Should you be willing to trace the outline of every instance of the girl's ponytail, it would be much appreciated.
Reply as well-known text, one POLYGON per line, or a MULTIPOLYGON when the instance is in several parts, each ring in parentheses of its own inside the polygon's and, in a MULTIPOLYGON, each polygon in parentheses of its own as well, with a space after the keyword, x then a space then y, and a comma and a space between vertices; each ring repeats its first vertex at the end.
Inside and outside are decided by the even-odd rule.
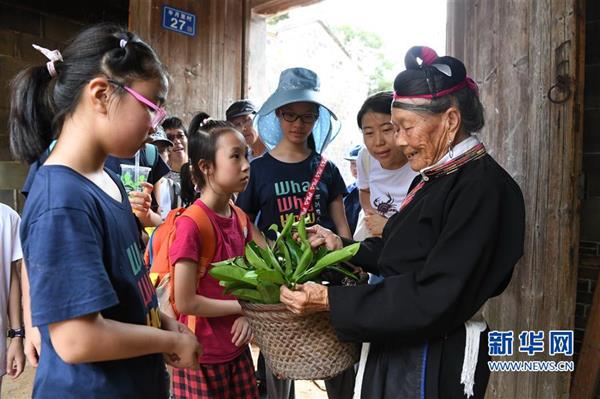
MULTIPOLYGON (((122 85, 131 85, 134 80, 159 79, 166 91, 168 79, 166 71, 153 49, 134 34, 121 27, 111 24, 105 23, 87 27, 77 35, 61 53, 36 46, 50 61, 49 65, 28 68, 18 74, 11 84, 11 105, 9 119, 9 129, 11 150, 17 159, 32 162, 47 148, 51 141, 59 135, 65 120, 75 112, 81 96, 82 89, 95 77, 103 76, 122 85)), ((127 93, 121 89, 116 89, 117 96, 127 93)))
POLYGON ((14 157, 19 160, 24 160, 30 163, 36 160, 43 151, 47 148, 54 137, 53 126, 54 107, 51 92, 52 79, 46 65, 30 67, 20 72, 11 83, 11 101, 9 122, 10 148, 14 157))

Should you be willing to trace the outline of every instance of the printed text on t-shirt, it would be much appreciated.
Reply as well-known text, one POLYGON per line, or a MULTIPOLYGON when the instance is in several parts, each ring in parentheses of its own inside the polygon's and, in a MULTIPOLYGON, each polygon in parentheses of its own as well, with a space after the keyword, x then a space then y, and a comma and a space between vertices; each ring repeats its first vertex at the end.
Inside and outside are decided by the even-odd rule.
MULTIPOLYGON (((292 180, 286 180, 282 181, 274 182, 275 193, 277 200, 277 204, 281 226, 283 226, 290 215, 298 215, 302 207, 304 196, 310 185, 310 181, 303 181, 299 182, 292 180)), ((320 193, 317 191, 310 206, 306 215, 308 218, 307 224, 314 224, 321 213, 319 203, 320 193)))

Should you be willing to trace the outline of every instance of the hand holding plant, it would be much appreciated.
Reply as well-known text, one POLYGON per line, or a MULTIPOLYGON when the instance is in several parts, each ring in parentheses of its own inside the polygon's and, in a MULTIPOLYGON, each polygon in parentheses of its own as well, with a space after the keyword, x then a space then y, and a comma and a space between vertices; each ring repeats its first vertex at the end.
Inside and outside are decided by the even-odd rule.
POLYGON ((255 303, 271 304, 280 303, 280 285, 293 289, 299 284, 303 284, 310 281, 321 283, 320 274, 327 269, 336 271, 352 279, 358 279, 354 274, 337 265, 342 262, 347 261, 355 255, 359 247, 359 243, 353 244, 347 247, 342 247, 341 240, 330 231, 319 226, 306 229, 306 220, 302 217, 298 222, 294 222, 294 217, 289 217, 280 233, 276 225, 269 227, 278 235, 273 245, 266 248, 261 248, 253 242, 246 244, 244 257, 239 257, 220 262, 214 263, 209 273, 212 277, 216 278, 225 289, 225 293, 229 293, 243 300, 255 303), (329 252, 329 248, 337 250, 329 252), (292 237, 297 234, 297 240, 292 237), (317 246, 323 244, 327 246, 317 246))

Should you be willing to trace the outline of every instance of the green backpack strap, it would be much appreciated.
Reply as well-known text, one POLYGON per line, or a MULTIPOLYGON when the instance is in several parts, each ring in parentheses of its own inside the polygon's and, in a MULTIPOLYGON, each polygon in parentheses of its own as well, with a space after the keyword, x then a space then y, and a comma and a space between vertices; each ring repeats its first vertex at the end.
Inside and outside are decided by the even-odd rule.
POLYGON ((158 151, 156 146, 152 144, 145 144, 145 156, 146 162, 149 167, 153 168, 156 166, 158 159, 158 151))

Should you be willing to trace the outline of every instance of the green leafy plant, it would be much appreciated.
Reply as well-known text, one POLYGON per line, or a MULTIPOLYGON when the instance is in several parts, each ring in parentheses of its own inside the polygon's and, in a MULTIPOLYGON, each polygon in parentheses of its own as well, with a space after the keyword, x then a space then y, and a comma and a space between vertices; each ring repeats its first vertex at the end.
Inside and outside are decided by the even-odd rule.
POLYGON ((121 175, 121 180, 127 192, 128 191, 140 191, 141 187, 141 183, 142 183, 146 181, 146 176, 145 176, 141 174, 138 176, 137 182, 133 180, 132 174, 128 172, 126 172, 121 175))
POLYGON ((301 284, 310 281, 321 282, 321 273, 327 269, 334 270, 353 279, 358 280, 357 276, 338 265, 354 256, 359 248, 359 242, 335 251, 329 251, 323 247, 314 250, 309 243, 306 228, 306 220, 302 217, 298 222, 294 222, 294 218, 290 217, 280 233, 276 224, 270 227, 277 235, 276 241, 266 248, 262 248, 253 242, 246 244, 243 257, 238 257, 215 263, 209 272, 211 276, 220 281, 220 285, 224 287, 224 292, 254 303, 272 304, 279 303, 280 286, 285 285, 292 289, 296 284, 301 284), (297 232, 297 241, 293 236, 293 232, 297 232))

